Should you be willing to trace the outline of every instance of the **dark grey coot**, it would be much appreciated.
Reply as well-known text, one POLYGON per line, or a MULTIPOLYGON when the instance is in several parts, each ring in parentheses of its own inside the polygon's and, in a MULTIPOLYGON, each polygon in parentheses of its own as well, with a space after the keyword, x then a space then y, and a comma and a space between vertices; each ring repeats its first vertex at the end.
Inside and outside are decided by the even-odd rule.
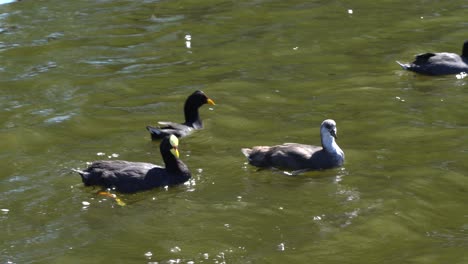
POLYGON ((337 130, 335 121, 331 119, 327 119, 322 122, 320 129, 322 147, 295 143, 285 143, 281 145, 271 146, 256 146, 252 148, 245 148, 241 149, 242 153, 247 157, 250 164, 259 167, 270 167, 294 170, 314 170, 327 169, 341 166, 344 162, 344 153, 334 140, 337 138, 337 130))
POLYGON ((183 183, 191 178, 191 174, 187 166, 179 159, 178 144, 178 138, 173 135, 165 137, 161 142, 160 147, 160 151, 166 167, 162 167, 154 164, 141 162, 134 162, 119 160, 106 160, 93 162, 86 170, 73 170, 79 173, 85 186, 90 186, 94 185, 101 186, 105 188, 115 188, 116 191, 123 193, 132 193, 147 190, 158 187, 175 185, 183 183))
POLYGON ((199 115, 199 108, 205 104, 215 105, 214 101, 206 96, 202 91, 198 90, 188 96, 185 102, 184 109, 185 121, 184 123, 166 122, 157 122, 162 126, 160 127, 147 126, 146 128, 150 133, 153 140, 157 140, 171 134, 176 136, 179 138, 184 137, 190 134, 195 130, 203 128, 203 124, 201 119, 199 115))
POLYGON ((397 62, 403 69, 426 75, 440 75, 457 74, 463 72, 468 72, 468 41, 465 41, 463 46, 462 55, 457 55, 459 54, 445 52, 437 53, 428 53, 420 54, 416 55, 415 60, 411 63, 407 64, 401 63, 398 60, 397 62))

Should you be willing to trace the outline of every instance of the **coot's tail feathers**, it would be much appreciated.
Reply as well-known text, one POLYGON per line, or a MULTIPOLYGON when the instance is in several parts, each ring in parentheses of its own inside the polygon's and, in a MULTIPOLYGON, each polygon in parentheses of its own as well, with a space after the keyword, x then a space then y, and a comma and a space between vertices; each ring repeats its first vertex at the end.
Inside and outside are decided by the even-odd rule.
POLYGON ((70 169, 73 171, 78 173, 78 175, 79 173, 81 177, 83 182, 86 183, 90 174, 91 173, 87 172, 81 170, 75 169, 70 169))
POLYGON ((259 167, 275 167, 268 164, 270 161, 270 156, 268 152, 270 149, 270 147, 264 146, 257 146, 251 149, 249 148, 242 148, 241 151, 246 157, 249 163, 250 164, 259 167))
POLYGON ((75 169, 72 168, 71 170, 80 174, 80 175, 84 175, 88 174, 88 173, 81 170, 75 169))
POLYGON ((410 67, 410 65, 409 64, 405 64, 398 61, 395 62, 398 63, 404 70, 408 70, 410 67))
POLYGON ((145 127, 147 128, 147 129, 151 134, 162 135, 162 133, 159 128, 154 127, 150 126, 145 127))
POLYGON ((241 151, 248 159, 252 151, 252 149, 246 148, 242 148, 241 151))

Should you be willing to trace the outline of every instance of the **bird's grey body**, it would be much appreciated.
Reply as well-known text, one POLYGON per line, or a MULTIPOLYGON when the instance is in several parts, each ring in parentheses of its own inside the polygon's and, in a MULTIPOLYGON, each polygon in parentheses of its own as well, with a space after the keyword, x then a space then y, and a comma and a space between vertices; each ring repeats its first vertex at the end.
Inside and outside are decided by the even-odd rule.
POLYGON ((415 60, 411 63, 404 64, 406 63, 397 62, 403 69, 415 72, 422 74, 431 75, 442 75, 457 74, 463 72, 468 72, 468 41, 465 41, 462 52, 462 55, 458 55, 458 54, 445 52, 435 53, 425 53, 416 55, 415 60))
POLYGON ((342 166, 344 162, 344 153, 335 141, 336 135, 336 124, 333 120, 329 119, 322 122, 321 129, 322 147, 295 143, 286 143, 274 146, 258 146, 251 148, 244 148, 240 151, 247 157, 250 164, 259 167, 272 167, 293 170, 302 170, 304 169, 315 170, 332 168, 342 166))

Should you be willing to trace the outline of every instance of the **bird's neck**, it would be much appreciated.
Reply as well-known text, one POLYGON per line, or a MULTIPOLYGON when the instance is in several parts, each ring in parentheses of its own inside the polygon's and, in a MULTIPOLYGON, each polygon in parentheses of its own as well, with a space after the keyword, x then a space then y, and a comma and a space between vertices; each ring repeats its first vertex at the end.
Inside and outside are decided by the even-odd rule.
POLYGON ((164 161, 166 170, 170 171, 171 172, 175 172, 180 171, 179 162, 178 164, 178 160, 176 157, 175 158, 171 152, 167 151, 166 153, 161 153, 162 156, 164 161))
POLYGON ((330 135, 328 135, 322 137, 322 146, 325 150, 331 154, 336 155, 342 157, 344 156, 344 152, 341 149, 336 142, 334 137, 330 135))
POLYGON ((186 125, 191 126, 195 128, 201 128, 202 126, 202 122, 199 115, 198 107, 190 107, 186 105, 184 108, 185 122, 186 125))
POLYGON ((191 178, 191 174, 187 167, 180 159, 177 159, 175 157, 164 159, 165 163, 165 168, 167 172, 171 175, 170 180, 170 184, 178 184, 186 182, 187 180, 191 178))
POLYGON ((468 42, 465 42, 462 50, 462 54, 461 56, 465 58, 468 58, 468 42))

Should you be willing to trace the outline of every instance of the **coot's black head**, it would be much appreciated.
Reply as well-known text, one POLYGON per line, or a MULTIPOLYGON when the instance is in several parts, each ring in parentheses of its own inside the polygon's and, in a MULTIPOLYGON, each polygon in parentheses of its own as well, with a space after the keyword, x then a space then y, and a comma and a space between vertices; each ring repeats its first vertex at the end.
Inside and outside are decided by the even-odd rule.
POLYGON ((207 103, 213 105, 215 105, 214 101, 206 96, 202 91, 198 90, 192 94, 188 97, 185 103, 184 110, 185 120, 185 124, 189 126, 195 127, 198 129, 203 127, 202 122, 199 115, 198 109, 203 105, 207 103))
POLYGON ((189 108, 193 109, 194 108, 198 108, 205 104, 215 105, 214 101, 206 96, 205 93, 199 90, 197 90, 188 97, 185 103, 185 107, 186 109, 189 108))
POLYGON ((160 151, 163 158, 168 158, 172 155, 173 157, 178 158, 179 156, 178 145, 178 141, 179 141, 177 137, 173 135, 169 135, 169 136, 164 137, 160 145, 160 151))
POLYGON ((462 56, 466 58, 468 58, 468 41, 467 39, 464 43, 462 52, 462 56))

